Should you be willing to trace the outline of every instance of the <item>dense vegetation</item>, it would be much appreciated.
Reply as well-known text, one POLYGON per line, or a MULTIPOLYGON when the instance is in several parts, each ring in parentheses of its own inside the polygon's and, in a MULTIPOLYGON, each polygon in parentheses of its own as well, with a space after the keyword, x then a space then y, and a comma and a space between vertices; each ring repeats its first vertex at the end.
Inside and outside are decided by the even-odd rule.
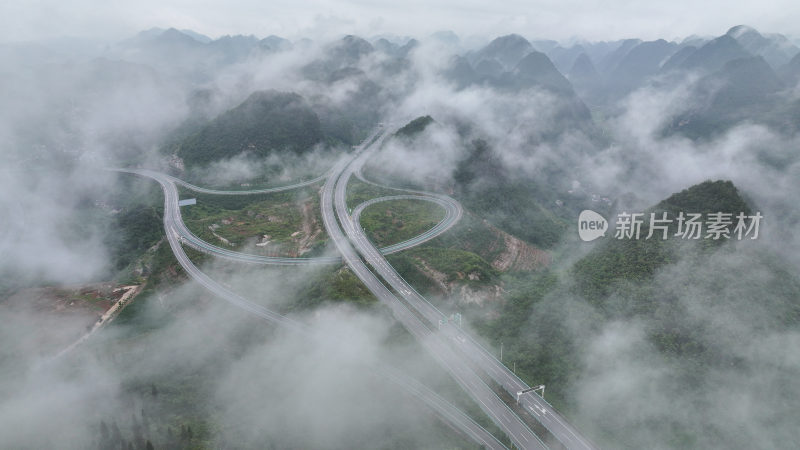
POLYGON ((140 256, 143 251, 151 247, 162 238, 162 225, 161 208, 140 204, 119 213, 113 218, 113 231, 107 239, 107 244, 111 250, 116 270, 122 270, 140 256))
POLYGON ((360 220, 363 227, 369 231, 369 237, 375 245, 381 247, 401 242, 419 235, 430 229, 443 219, 445 213, 439 205, 425 201, 417 200, 394 200, 375 204, 368 207, 362 212, 360 220))
POLYGON ((347 302, 360 307, 373 306, 377 303, 377 300, 361 281, 348 268, 341 266, 334 266, 322 270, 317 274, 309 279, 290 307, 294 310, 311 309, 327 302, 347 302))
POLYGON ((555 215, 551 209, 543 205, 553 205, 556 199, 554 191, 535 181, 513 178, 503 166, 497 154, 485 141, 476 140, 469 144, 467 155, 459 164, 454 175, 457 189, 460 198, 468 208, 485 217, 502 229, 542 248, 549 248, 559 241, 566 227, 565 220, 555 215))
POLYGON ((260 91, 252 94, 240 105, 224 113, 184 140, 179 146, 178 155, 183 158, 187 165, 203 165, 213 161, 237 155, 243 152, 249 152, 258 156, 265 156, 274 151, 289 151, 297 153, 307 152, 324 139, 319 118, 302 97, 297 94, 272 91, 260 91))
POLYGON ((431 124, 436 122, 434 120, 431 116, 427 115, 425 116, 421 116, 413 120, 395 132, 395 136, 403 138, 409 138, 422 132, 431 124))
MULTIPOLYGON (((707 181, 671 196, 647 211, 645 217, 649 217, 649 213, 655 213, 657 217, 661 217, 664 211, 673 221, 669 229, 669 234, 673 239, 663 240, 654 238, 645 240, 650 228, 646 220, 641 227, 641 239, 607 239, 596 249, 576 264, 574 273, 581 295, 593 301, 600 301, 612 291, 615 283, 621 280, 628 283, 645 281, 654 274, 657 269, 700 248, 713 248, 722 244, 725 240, 700 240, 696 242, 686 241, 674 237, 678 227, 676 218, 680 212, 708 214, 718 212, 729 213, 734 216, 741 212, 750 215, 750 208, 730 181, 707 181)), ((733 225, 726 227, 729 231, 733 230, 733 225)))
MULTIPOLYGON (((494 345, 505 344, 505 362, 516 364, 518 374, 531 383, 547 383, 550 402, 569 411, 576 400, 570 389, 571 383, 584 371, 579 353, 588 343, 568 325, 577 315, 594 330, 623 319, 647 324, 647 340, 680 369, 681 382, 699 389, 707 372, 739 363, 725 343, 741 332, 734 326, 708 330, 708 324, 690 314, 687 308, 720 308, 728 313, 745 317, 758 310, 755 328, 779 330, 800 324, 800 307, 794 298, 800 286, 800 279, 786 270, 784 262, 774 254, 748 247, 749 242, 699 240, 682 242, 677 237, 669 240, 616 240, 611 236, 566 270, 551 269, 532 273, 507 274, 502 277, 508 293, 497 317, 478 321, 477 327, 494 345)), ((729 181, 708 181, 675 194, 654 206, 648 211, 689 212, 750 212, 751 208, 729 181)), ((676 445, 691 446, 692 436, 676 436, 676 445)))

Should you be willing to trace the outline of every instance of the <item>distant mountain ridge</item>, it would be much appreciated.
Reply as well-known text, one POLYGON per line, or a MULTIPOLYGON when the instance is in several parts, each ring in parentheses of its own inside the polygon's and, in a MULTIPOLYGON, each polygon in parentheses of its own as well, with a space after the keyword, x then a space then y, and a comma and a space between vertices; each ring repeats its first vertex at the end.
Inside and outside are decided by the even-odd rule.
POLYGON ((511 34, 493 39, 488 45, 469 56, 473 64, 477 64, 484 60, 493 60, 502 65, 503 69, 507 70, 516 66, 523 57, 535 50, 531 44, 524 38, 517 34, 511 34))
POLYGON ((452 57, 442 75, 459 89, 464 89, 470 86, 486 86, 508 92, 519 92, 531 89, 539 89, 553 94, 561 101, 555 115, 571 124, 588 124, 590 114, 588 109, 575 92, 571 83, 556 67, 547 55, 538 51, 524 38, 515 34, 498 37, 477 51, 452 57))

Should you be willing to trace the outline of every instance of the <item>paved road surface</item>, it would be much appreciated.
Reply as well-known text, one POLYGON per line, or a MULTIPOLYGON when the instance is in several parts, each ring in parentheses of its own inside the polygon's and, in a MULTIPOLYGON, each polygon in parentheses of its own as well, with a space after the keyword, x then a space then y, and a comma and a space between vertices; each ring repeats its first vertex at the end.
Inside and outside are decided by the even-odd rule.
MULTIPOLYGON (((519 448, 544 448, 544 444, 527 427, 491 390, 472 369, 470 364, 475 365, 514 397, 519 391, 530 389, 527 385, 461 328, 445 321, 446 316, 415 291, 388 263, 383 255, 427 241, 449 229, 459 220, 463 212, 458 202, 444 195, 406 189, 395 189, 407 194, 374 199, 357 206, 351 216, 346 205, 346 185, 353 174, 366 183, 377 184, 363 178, 361 169, 369 155, 368 149, 378 148, 385 135, 378 129, 358 149, 353 158, 343 159, 327 174, 328 178, 322 189, 321 201, 323 221, 329 234, 348 265, 373 293, 390 308, 395 316, 434 356, 477 401, 482 408, 511 438, 519 448), (374 203, 400 198, 433 201, 446 209, 446 218, 426 233, 394 246, 377 250, 357 223, 363 209, 374 203), (399 300, 364 263, 373 268, 404 301, 399 300)), ((309 185, 322 180, 325 176, 289 186, 252 191, 219 191, 200 188, 156 172, 139 170, 130 171, 158 179, 165 191, 165 197, 172 197, 175 204, 171 226, 176 238, 198 249, 238 260, 263 257, 238 253, 212 246, 193 235, 183 224, 177 204, 176 182, 202 192, 227 195, 272 192, 309 185)), ((571 449, 591 449, 596 448, 565 421, 562 415, 537 394, 530 392, 519 396, 519 403, 552 433, 562 444, 571 449)), ((280 264, 309 263, 293 258, 277 258, 280 264)))
MULTIPOLYGON (((275 265, 342 264, 342 259, 338 256, 300 257, 279 257, 255 255, 231 250, 208 243, 197 236, 187 228, 178 209, 176 216, 176 229, 185 244, 199 251, 234 261, 255 264, 275 265)), ((418 195, 406 197, 437 203, 445 209, 446 215, 440 222, 429 230, 420 235, 402 242, 379 249, 384 254, 391 254, 417 246, 438 236, 450 229, 462 217, 462 210, 460 204, 452 198, 444 196, 435 196, 418 195)), ((250 191, 221 191, 202 188, 189 184, 177 178, 159 172, 146 169, 118 169, 118 171, 143 175, 160 181, 158 182, 192 186, 192 190, 219 195, 244 195, 268 192, 273 193, 293 189, 315 183, 321 178, 281 187, 250 191)), ((389 197, 370 200, 359 206, 359 213, 364 208, 379 201, 393 200, 389 197)), ((177 196, 177 189, 171 188, 169 192, 177 196)))
MULTIPOLYGON (((372 146, 361 152, 351 164, 344 168, 339 176, 336 188, 336 205, 338 217, 349 239, 364 259, 417 314, 427 320, 429 326, 437 326, 442 321, 446 321, 447 317, 431 304, 398 274, 361 230, 354 217, 348 215, 345 192, 347 183, 351 176, 355 175, 365 182, 376 184, 364 178, 361 169, 370 155, 370 151, 379 146, 372 146)), ((517 398, 517 392, 531 388, 463 330, 448 322, 442 329, 442 333, 450 337, 449 341, 467 358, 507 391, 513 398, 517 398)), ((519 396, 519 403, 528 411, 568 449, 591 450, 597 448, 568 423, 563 416, 541 397, 532 392, 519 396)), ((435 195, 427 192, 402 189, 397 190, 418 194, 435 195)))
MULTIPOLYGON (((352 171, 349 158, 343 160, 335 166, 322 189, 321 202, 323 221, 329 236, 334 242, 346 263, 356 275, 379 300, 392 311, 393 315, 450 374, 463 389, 470 395, 493 422, 501 428, 517 447, 525 449, 546 449, 545 445, 528 427, 469 366, 465 360, 447 343, 442 335, 434 332, 413 312, 387 289, 385 285, 368 269, 351 244, 360 242, 353 237, 364 234, 348 214, 345 199, 346 185, 352 171), (338 216, 342 229, 337 221, 338 216), (342 227, 347 234, 343 234, 342 227)), ((381 139, 385 136, 379 129, 374 136, 379 139, 367 139, 367 144, 359 147, 358 153, 371 144, 380 145, 381 139)))
MULTIPOLYGON (((192 279, 222 299, 254 315, 306 336, 325 342, 330 342, 330 337, 319 335, 301 323, 252 302, 221 285, 197 268, 184 251, 181 245, 181 231, 182 224, 178 202, 178 192, 172 179, 157 172, 119 169, 121 171, 146 176, 154 179, 159 182, 165 194, 164 223, 165 232, 170 246, 178 262, 192 279)), ((388 366, 367 368, 382 378, 393 382, 419 399, 437 413, 446 421, 478 444, 487 448, 500 450, 507 448, 491 434, 460 410, 418 381, 388 366)))

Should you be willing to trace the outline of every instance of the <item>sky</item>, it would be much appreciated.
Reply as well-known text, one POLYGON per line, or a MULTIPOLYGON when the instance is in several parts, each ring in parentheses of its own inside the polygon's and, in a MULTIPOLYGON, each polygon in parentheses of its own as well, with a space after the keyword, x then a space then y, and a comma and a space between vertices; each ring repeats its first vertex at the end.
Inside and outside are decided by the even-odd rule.
POLYGON ((800 13, 800 4, 795 0, 783 0, 731 2, 726 0, 650 2, 627 0, 514 0, 487 2, 472 0, 408 0, 403 2, 379 0, 299 0, 288 2, 253 0, 210 1, 206 0, 70 0, 12 0, 0 3, 0 42, 19 42, 68 36, 110 39, 122 39, 144 29, 159 27, 189 28, 214 38, 228 34, 253 34, 259 37, 274 34, 290 38, 354 33, 369 36, 387 33, 420 37, 439 30, 452 30, 462 36, 493 36, 515 32, 529 38, 609 40, 629 37, 671 39, 693 35, 720 35, 733 25, 746 24, 765 32, 774 32, 800 37, 800 26, 796 20, 800 13))

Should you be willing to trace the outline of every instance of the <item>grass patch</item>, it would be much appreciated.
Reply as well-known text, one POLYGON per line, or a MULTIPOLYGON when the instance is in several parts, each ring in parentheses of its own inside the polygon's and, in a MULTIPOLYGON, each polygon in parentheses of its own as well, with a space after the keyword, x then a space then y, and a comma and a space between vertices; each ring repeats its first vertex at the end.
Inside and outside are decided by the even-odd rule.
POLYGON ((377 304, 377 300, 361 281, 347 268, 343 266, 334 266, 320 270, 316 276, 310 277, 304 288, 298 293, 296 301, 289 306, 289 310, 310 310, 326 302, 348 302, 360 307, 370 307, 377 304))
POLYGON ((349 208, 352 208, 368 200, 379 197, 402 194, 403 193, 393 189, 380 187, 360 181, 354 178, 349 181, 347 188, 346 200, 349 208))
POLYGON ((452 228, 445 233, 432 240, 427 244, 431 247, 440 247, 458 249, 468 251, 474 253, 482 258, 486 261, 494 261, 498 256, 504 252, 506 248, 504 239, 499 233, 495 233, 490 227, 489 223, 467 212, 465 212, 460 221, 452 228))
POLYGON ((200 238, 215 245, 255 254, 277 256, 297 256, 304 255, 313 249, 321 246, 327 238, 322 226, 320 211, 319 198, 314 190, 308 188, 291 191, 247 196, 197 195, 197 204, 182 208, 182 214, 187 227, 200 238))
POLYGON ((422 260, 435 270, 444 273, 447 277, 447 281, 453 281, 460 280, 468 282, 484 283, 497 277, 498 273, 495 269, 479 256, 474 253, 462 250, 447 248, 437 248, 425 247, 413 249, 409 251, 409 256, 415 259, 422 260))
POLYGON ((441 206, 430 202, 418 200, 393 200, 372 205, 366 208, 361 215, 361 223, 367 232, 368 236, 377 246, 381 247, 401 242, 419 235, 433 227, 446 216, 441 206))

